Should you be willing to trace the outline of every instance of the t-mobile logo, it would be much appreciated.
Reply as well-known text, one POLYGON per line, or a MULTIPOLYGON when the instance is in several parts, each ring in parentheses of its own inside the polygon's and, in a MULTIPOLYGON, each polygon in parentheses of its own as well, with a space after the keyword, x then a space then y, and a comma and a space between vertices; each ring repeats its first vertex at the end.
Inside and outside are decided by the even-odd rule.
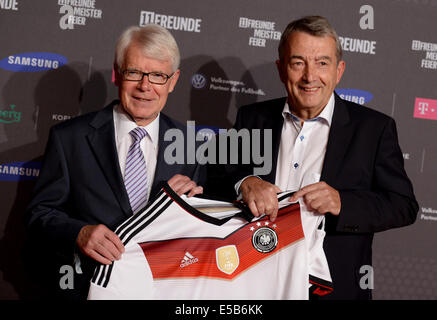
POLYGON ((422 98, 416 98, 415 101, 414 117, 417 118, 422 118, 426 119, 437 120, 437 100, 428 99, 422 98))
POLYGON ((425 102, 419 102, 419 106, 418 108, 420 112, 420 114, 425 115, 428 110, 428 108, 429 104, 425 102))

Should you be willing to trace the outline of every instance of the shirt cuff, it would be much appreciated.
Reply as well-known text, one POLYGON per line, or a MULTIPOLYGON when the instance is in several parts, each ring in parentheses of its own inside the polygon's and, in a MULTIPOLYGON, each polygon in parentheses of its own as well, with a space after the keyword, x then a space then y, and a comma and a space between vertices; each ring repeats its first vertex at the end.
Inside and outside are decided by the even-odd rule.
POLYGON ((237 200, 241 200, 242 196, 241 192, 240 191, 240 186, 244 180, 250 177, 256 177, 262 180, 259 176, 254 175, 250 175, 248 176, 247 176, 237 182, 234 186, 235 191, 237 195, 238 195, 237 200))

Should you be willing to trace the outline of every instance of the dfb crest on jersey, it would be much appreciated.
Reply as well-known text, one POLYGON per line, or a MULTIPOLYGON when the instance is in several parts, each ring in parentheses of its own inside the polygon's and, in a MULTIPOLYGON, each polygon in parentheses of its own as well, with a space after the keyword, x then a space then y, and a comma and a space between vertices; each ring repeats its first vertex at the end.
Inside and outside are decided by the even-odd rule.
POLYGON ((238 268, 239 264, 239 257, 237 249, 235 245, 227 245, 229 246, 224 246, 216 249, 216 261, 218 269, 223 272, 230 275, 231 274, 238 268))
POLYGON ((252 236, 252 243, 254 248, 258 251, 262 253, 268 253, 272 251, 276 248, 278 242, 278 238, 276 232, 272 229, 268 227, 261 227, 254 232, 252 236))

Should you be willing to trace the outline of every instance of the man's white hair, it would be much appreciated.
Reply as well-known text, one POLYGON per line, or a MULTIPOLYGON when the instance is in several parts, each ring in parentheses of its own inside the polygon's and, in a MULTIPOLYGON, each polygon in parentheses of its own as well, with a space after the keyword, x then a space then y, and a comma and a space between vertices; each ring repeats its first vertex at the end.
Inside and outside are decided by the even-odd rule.
POLYGON ((115 52, 115 63, 118 69, 122 69, 125 62, 125 53, 130 44, 135 43, 142 49, 145 56, 162 61, 170 61, 172 66, 172 72, 175 72, 179 68, 180 60, 180 54, 178 46, 174 38, 168 30, 156 24, 149 24, 143 27, 133 26, 129 27, 122 33, 117 42, 115 52))

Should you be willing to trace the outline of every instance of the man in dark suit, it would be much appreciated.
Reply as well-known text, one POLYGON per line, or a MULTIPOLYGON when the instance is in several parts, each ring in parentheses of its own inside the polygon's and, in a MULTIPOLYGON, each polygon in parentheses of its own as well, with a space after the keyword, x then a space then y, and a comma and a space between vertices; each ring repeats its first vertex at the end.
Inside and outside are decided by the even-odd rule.
POLYGON ((383 114, 360 105, 342 100, 334 91, 342 76, 345 68, 338 36, 325 18, 311 15, 290 23, 285 30, 279 43, 279 58, 276 62, 280 77, 288 93, 288 97, 254 104, 239 109, 234 129, 272 129, 272 169, 270 173, 256 177, 253 173, 254 165, 227 166, 231 183, 240 193, 254 215, 267 214, 274 221, 278 208, 276 193, 282 190, 298 190, 289 201, 294 201, 302 197, 308 208, 326 216, 324 248, 333 280, 334 292, 325 298, 330 299, 371 299, 371 290, 360 285, 361 267, 372 265, 372 242, 374 232, 407 225, 415 221, 418 209, 412 186, 403 167, 403 156, 398 143, 395 120, 383 114))
POLYGON ((180 60, 178 47, 173 37, 166 29, 156 25, 149 25, 142 28, 130 27, 121 35, 116 48, 114 67, 120 100, 115 101, 100 111, 84 115, 54 126, 51 130, 43 164, 29 209, 28 225, 31 235, 40 242, 46 252, 59 257, 57 265, 53 270, 55 286, 60 286, 62 271, 58 268, 63 264, 75 266, 74 290, 63 290, 75 298, 86 298, 90 278, 97 263, 109 264, 120 258, 124 250, 123 245, 113 231, 117 225, 143 207, 158 191, 161 183, 166 182, 179 194, 186 193, 190 196, 201 193, 204 180, 204 168, 195 164, 171 164, 165 157, 165 149, 171 143, 164 140, 164 134, 171 129, 177 129, 186 134, 186 128, 162 113, 168 96, 174 89, 180 73, 178 68, 180 60), (135 139, 141 136, 134 149, 135 139), (133 131, 142 133, 133 135, 133 131))

